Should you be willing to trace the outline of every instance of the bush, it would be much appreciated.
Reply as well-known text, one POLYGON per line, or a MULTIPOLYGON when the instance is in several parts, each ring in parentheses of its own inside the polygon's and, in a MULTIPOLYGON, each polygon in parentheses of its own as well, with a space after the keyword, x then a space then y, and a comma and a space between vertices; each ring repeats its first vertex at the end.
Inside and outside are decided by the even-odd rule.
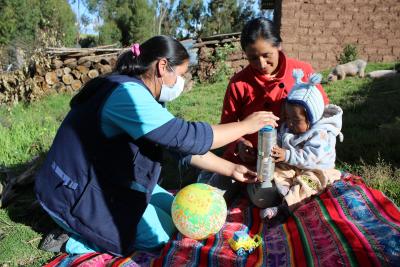
POLYGON ((85 35, 87 36, 82 36, 79 41, 79 45, 83 48, 85 48, 96 47, 98 43, 98 36, 96 35, 85 35))
POLYGON ((339 56, 337 59, 340 64, 343 64, 356 60, 358 56, 357 48, 356 46, 351 44, 347 44, 343 50, 343 51, 339 56))
POLYGON ((108 22, 105 22, 101 27, 99 33, 99 44, 105 45, 110 44, 116 43, 120 41, 122 37, 122 34, 116 23, 112 21, 108 22))
POLYGON ((228 55, 234 52, 237 48, 234 46, 229 44, 225 44, 225 45, 221 47, 217 47, 214 54, 211 58, 211 60, 215 69, 215 71, 208 81, 211 83, 213 83, 226 80, 228 76, 232 75, 232 68, 226 64, 226 62, 228 55))
POLYGON ((67 1, 63 0, 10 0, 6 1, 0 1, 0 30, 0 45, 6 45, 15 44, 17 41, 25 44, 29 47, 37 45, 41 40, 41 32, 45 32, 49 35, 50 34, 64 45, 68 46, 74 44, 77 34, 76 19, 75 15, 67 1))

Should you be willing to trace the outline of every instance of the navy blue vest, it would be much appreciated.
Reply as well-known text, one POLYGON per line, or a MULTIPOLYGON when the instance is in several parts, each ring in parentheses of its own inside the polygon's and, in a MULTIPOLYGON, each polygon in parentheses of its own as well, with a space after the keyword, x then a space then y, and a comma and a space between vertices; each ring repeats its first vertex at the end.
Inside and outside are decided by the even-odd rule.
POLYGON ((139 80, 131 77, 119 75, 112 75, 107 77, 97 78, 89 82, 71 102, 71 109, 62 123, 57 133, 43 166, 37 175, 35 185, 37 198, 48 211, 60 219, 85 239, 110 252, 121 255, 126 255, 132 251, 136 233, 136 227, 146 208, 159 177, 160 171, 161 152, 158 146, 142 138, 134 141, 129 135, 122 135, 111 138, 106 138, 101 130, 100 117, 103 105, 112 92, 123 82, 132 82, 143 83, 139 80), (130 189, 132 182, 143 188, 143 192, 130 189))

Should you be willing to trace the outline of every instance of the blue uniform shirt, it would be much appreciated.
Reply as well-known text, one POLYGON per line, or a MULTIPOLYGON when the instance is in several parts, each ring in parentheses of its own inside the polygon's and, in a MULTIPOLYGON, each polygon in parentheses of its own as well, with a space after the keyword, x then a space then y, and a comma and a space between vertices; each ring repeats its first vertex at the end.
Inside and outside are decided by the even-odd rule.
POLYGON ((132 82, 127 82, 120 85, 110 96, 107 100, 103 108, 101 118, 101 126, 103 131, 108 138, 125 132, 129 134, 132 138, 137 139, 163 125, 174 118, 174 117, 169 111, 156 101, 150 91, 141 84, 132 82))
POLYGON ((174 117, 168 110, 155 100, 153 95, 143 84, 132 82, 125 82, 120 85, 108 98, 104 105, 101 116, 101 127, 105 135, 109 137, 124 133, 128 133, 134 139, 144 138, 161 145, 170 150, 175 157, 180 159, 180 163, 186 166, 190 163, 192 154, 205 154, 211 147, 213 140, 213 134, 210 124, 199 122, 187 122, 181 119, 174 117))

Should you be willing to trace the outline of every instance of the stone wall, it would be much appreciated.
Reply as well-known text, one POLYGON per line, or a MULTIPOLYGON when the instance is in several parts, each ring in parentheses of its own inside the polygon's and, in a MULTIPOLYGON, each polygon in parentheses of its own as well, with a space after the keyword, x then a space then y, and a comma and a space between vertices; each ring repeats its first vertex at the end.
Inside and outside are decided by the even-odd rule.
POLYGON ((277 13, 281 18, 281 35, 283 39, 283 50, 290 56, 311 63, 316 70, 326 69, 337 64, 337 58, 347 44, 352 44, 357 47, 359 58, 374 62, 392 62, 400 60, 400 2, 396 0, 286 0, 277 2, 277 13))
POLYGON ((227 54, 225 59, 221 60, 215 60, 217 49, 223 49, 223 45, 209 45, 200 47, 198 51, 198 57, 197 65, 193 74, 198 77, 200 82, 207 82, 212 80, 212 76, 216 74, 224 63, 230 68, 231 68, 233 73, 239 72, 241 70, 247 65, 248 65, 248 61, 245 55, 240 48, 240 43, 238 39, 228 43, 230 47, 232 47, 232 52, 227 54))
MULTIPOLYGON (((347 44, 356 45, 359 58, 372 62, 394 62, 400 60, 400 4, 399 0, 314 0, 276 0, 274 21, 280 28, 283 41, 282 46, 284 52, 289 56, 310 63, 318 71, 331 68, 337 64, 337 59, 347 44)), ((199 67, 195 74, 201 81, 205 81, 216 71, 210 56, 215 55, 215 48, 224 44, 220 43, 211 43, 198 48, 198 61, 199 67)), ((241 51, 239 41, 240 35, 235 33, 232 42, 227 42, 237 47, 236 51, 227 57, 225 64, 232 67, 234 73, 238 71, 248 64, 246 57, 241 51)), ((212 36, 207 40, 216 40, 212 36)))

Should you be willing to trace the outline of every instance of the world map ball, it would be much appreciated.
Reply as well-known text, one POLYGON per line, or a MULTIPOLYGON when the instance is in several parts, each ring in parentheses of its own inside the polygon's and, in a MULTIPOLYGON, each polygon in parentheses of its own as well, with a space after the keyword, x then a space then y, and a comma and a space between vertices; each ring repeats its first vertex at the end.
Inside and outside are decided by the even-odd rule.
POLYGON ((221 193, 221 191, 209 185, 202 183, 195 183, 185 187, 178 192, 173 201, 171 210, 173 221, 178 230, 184 235, 190 238, 198 240, 204 239, 211 235, 213 235, 219 231, 225 222, 227 214, 227 208, 226 203, 221 193))

